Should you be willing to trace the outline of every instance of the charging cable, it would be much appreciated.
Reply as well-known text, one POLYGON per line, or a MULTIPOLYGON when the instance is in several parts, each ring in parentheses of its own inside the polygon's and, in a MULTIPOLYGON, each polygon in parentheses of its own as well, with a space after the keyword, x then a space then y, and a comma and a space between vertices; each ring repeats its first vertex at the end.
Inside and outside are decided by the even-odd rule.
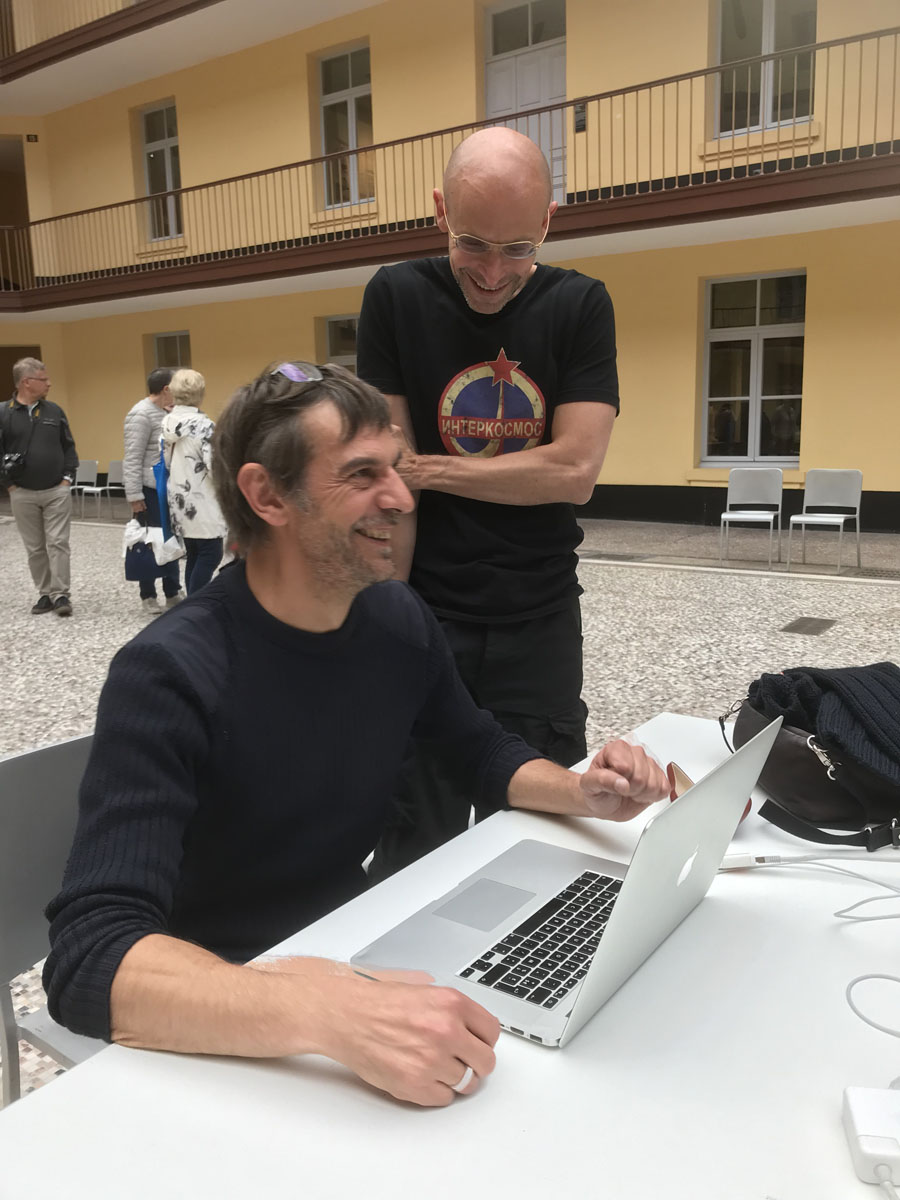
POLYGON ((874 1173, 879 1183, 879 1188, 888 1196, 895 1200, 900 1200, 900 1195, 894 1187, 892 1180, 892 1173, 890 1167, 885 1164, 879 1164, 874 1169, 874 1173))

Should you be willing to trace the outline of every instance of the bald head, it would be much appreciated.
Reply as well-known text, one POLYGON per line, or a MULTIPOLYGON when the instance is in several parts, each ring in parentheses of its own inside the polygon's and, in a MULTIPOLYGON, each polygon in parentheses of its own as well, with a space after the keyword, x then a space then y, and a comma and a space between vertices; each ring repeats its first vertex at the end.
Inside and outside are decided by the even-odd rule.
POLYGON ((460 190, 472 188, 479 191, 499 185, 532 195, 545 210, 550 203, 552 191, 549 167, 542 151, 530 138, 514 130, 504 127, 494 127, 478 131, 461 142, 452 153, 446 167, 443 179, 443 195, 451 208, 460 190))

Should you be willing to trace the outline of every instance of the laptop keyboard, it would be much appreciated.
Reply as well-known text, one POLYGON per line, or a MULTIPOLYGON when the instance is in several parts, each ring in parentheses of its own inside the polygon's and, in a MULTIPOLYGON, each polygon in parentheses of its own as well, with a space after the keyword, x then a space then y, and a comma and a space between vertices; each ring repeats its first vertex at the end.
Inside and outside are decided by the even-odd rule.
POLYGON ((457 972, 459 976, 546 1008, 555 1008, 585 975, 605 929, 609 914, 620 890, 622 881, 587 870, 491 948, 457 972))

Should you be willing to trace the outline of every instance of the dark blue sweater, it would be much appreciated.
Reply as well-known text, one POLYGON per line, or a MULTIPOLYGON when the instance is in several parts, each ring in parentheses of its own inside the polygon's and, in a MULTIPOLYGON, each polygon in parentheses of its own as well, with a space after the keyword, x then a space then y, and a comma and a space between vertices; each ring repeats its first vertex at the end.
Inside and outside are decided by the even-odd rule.
POLYGON ((255 601, 239 564, 147 628, 115 656, 100 701, 93 749, 81 789, 79 822, 61 893, 48 905, 52 949, 43 974, 51 1013, 61 1023, 91 1036, 110 1037, 109 996, 113 977, 127 949, 148 933, 165 932, 191 940, 233 961, 246 961, 360 892, 366 885, 361 863, 377 842, 410 734, 434 739, 437 750, 470 767, 473 802, 502 808, 510 776, 522 763, 539 756, 475 706, 460 680, 439 627, 423 602, 402 583, 375 584, 357 597, 342 628, 316 635, 287 626, 271 616, 255 601))

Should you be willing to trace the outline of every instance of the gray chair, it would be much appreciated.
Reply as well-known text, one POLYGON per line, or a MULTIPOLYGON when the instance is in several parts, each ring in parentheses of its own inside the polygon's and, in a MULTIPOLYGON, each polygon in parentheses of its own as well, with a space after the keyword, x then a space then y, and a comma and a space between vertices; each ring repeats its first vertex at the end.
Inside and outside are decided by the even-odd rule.
POLYGON ((77 468, 76 475, 72 488, 73 495, 81 494, 81 516, 84 516, 84 499, 85 491, 89 488, 92 494, 98 494, 98 516, 100 503, 99 494, 103 489, 97 489, 98 460, 82 460, 77 468))
POLYGON ((125 491, 123 473, 123 464, 122 460, 114 460, 109 463, 109 468, 105 487, 105 491, 110 503, 110 515, 112 515, 112 508, 113 494, 125 496, 125 491))
POLYGON ((77 795, 93 737, 88 735, 0 760, 0 1017, 2 1021, 2 1084, 0 1108, 20 1097, 19 1039, 25 1040, 67 1067, 75 1066, 105 1046, 104 1042, 74 1034, 53 1021, 46 1008, 16 1019, 9 982, 47 955, 49 947, 45 906, 59 889, 73 837, 77 816, 77 795))
POLYGON ((750 467, 746 468, 733 468, 729 473, 726 507, 720 518, 719 563, 728 558, 728 534, 732 524, 768 524, 770 533, 768 556, 768 567, 772 566, 772 541, 777 530, 778 561, 781 561, 780 549, 783 477, 781 468, 772 467, 750 467))
POLYGON ((857 567, 861 569, 860 510, 863 473, 857 469, 811 469, 806 472, 803 508, 800 514, 790 517, 787 569, 791 569, 792 537, 795 525, 802 528, 802 562, 806 563, 806 527, 823 528, 837 528, 839 535, 836 573, 840 574, 843 531, 847 521, 855 522, 857 557, 857 567), (839 513, 836 509, 846 510, 839 513))

